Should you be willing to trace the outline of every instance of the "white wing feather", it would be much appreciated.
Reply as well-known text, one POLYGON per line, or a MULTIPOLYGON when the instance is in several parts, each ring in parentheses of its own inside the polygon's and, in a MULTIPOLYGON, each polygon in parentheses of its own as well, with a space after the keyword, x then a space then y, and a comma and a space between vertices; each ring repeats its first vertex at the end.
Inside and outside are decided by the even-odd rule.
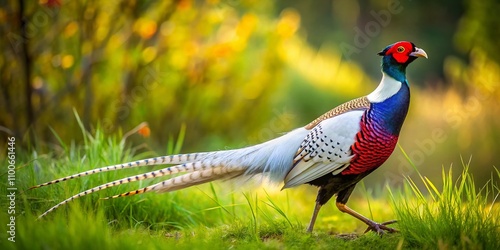
POLYGON ((358 110, 345 113, 323 121, 310 131, 310 133, 306 136, 299 149, 294 160, 294 166, 286 176, 284 180, 284 188, 292 187, 309 182, 327 174, 331 173, 335 175, 339 173, 349 166, 350 159, 353 157, 350 147, 354 144, 356 135, 360 129, 360 121, 364 111, 358 110))

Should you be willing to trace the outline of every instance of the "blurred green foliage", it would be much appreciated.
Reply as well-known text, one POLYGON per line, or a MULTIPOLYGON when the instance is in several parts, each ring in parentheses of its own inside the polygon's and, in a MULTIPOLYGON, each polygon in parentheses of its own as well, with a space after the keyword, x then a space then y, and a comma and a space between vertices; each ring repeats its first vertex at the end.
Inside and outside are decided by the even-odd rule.
MULTIPOLYGON (((22 136, 26 129, 32 129, 43 141, 50 140, 49 125, 64 138, 72 138, 77 132, 71 110, 74 106, 79 113, 88 129, 99 120, 108 133, 120 127, 130 128, 142 121, 148 121, 154 132, 155 139, 163 140, 168 133, 176 132, 183 123, 189 124, 192 138, 199 138, 210 133, 230 135, 246 133, 264 120, 268 119, 271 112, 266 111, 274 97, 275 89, 280 86, 283 66, 277 55, 279 46, 294 33, 298 26, 297 16, 284 14, 279 20, 269 19, 267 14, 269 7, 248 2, 249 13, 241 13, 227 3, 212 2, 200 3, 188 1, 161 2, 153 1, 132 1, 103 3, 82 1, 64 2, 54 6, 32 2, 27 4, 24 14, 28 16, 26 27, 33 27, 36 36, 28 39, 17 40, 16 30, 11 31, 4 42, 6 53, 1 63, 10 86, 3 85, 3 92, 12 98, 4 101, 6 112, 1 121, 18 136, 22 136), (30 55, 31 72, 29 80, 31 107, 27 107, 21 78, 16 77, 24 74, 21 60, 16 66, 11 64, 9 58, 15 59, 24 43, 30 55), (18 116, 27 113, 32 108, 32 119, 18 116), (46 18, 41 22, 38 17, 46 18)), ((19 7, 14 4, 3 10, 5 15, 17 12, 19 7)))
MULTIPOLYGON (((0 41, 1 54, 0 61, 0 138, 15 136, 22 150, 50 151, 56 139, 53 130, 66 142, 82 139, 73 111, 77 111, 87 129, 92 130, 99 123, 106 133, 130 130, 143 122, 149 123, 150 138, 130 136, 131 143, 151 149, 165 149, 169 138, 177 134, 184 125, 187 132, 183 151, 203 151, 237 147, 264 141, 304 124, 331 108, 347 100, 370 92, 378 82, 380 59, 374 54, 387 45, 398 40, 410 40, 427 51, 430 60, 419 60, 411 65, 408 75, 413 91, 410 113, 401 135, 401 144, 424 174, 435 172, 437 166, 460 162, 460 155, 466 158, 472 154, 479 178, 487 179, 493 165, 499 165, 500 119, 496 116, 499 112, 500 56, 497 52, 500 27, 495 14, 500 11, 500 3, 495 0, 434 1, 384 0, 353 1, 345 0, 325 1, 280 1, 274 2, 249 0, 107 1, 60 0, 14 1, 1 2, 0 27, 4 36, 0 41), (351 45, 355 53, 347 53, 341 45, 351 45)), ((384 178, 391 183, 402 182, 401 176, 413 173, 400 152, 396 152, 386 165, 391 166, 374 173, 367 181, 384 178)), ((5 153, 5 144, 1 144, 0 156, 5 153)))

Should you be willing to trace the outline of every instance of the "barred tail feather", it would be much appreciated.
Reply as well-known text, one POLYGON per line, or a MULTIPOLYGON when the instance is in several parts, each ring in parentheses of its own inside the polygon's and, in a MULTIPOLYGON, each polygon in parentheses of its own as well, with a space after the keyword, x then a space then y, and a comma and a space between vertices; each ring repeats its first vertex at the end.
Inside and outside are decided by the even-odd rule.
POLYGON ((297 148, 282 145, 299 145, 307 132, 303 127, 273 140, 260 144, 245 148, 230 150, 190 154, 185 154, 152 158, 139 161, 115 165, 88 171, 59 179, 32 187, 31 189, 40 187, 100 172, 143 166, 147 166, 165 164, 177 164, 177 165, 151 172, 121 179, 92 188, 75 195, 61 202, 48 210, 39 217, 40 218, 51 212, 61 206, 73 200, 92 193, 111 187, 135 181, 184 172, 190 172, 187 174, 178 176, 151 186, 112 197, 113 198, 138 194, 151 191, 164 192, 172 191, 220 179, 227 179, 242 176, 250 177, 259 174, 265 174, 270 176, 273 181, 281 182, 288 172, 297 148))
POLYGON ((117 195, 111 196, 102 199, 109 199, 122 197, 135 195, 153 191, 160 193, 174 191, 209 182, 221 179, 229 179, 237 177, 243 175, 245 172, 245 168, 229 168, 220 166, 196 171, 186 174, 172 178, 150 186, 136 190, 117 195))
POLYGON ((246 168, 241 167, 237 168, 215 167, 215 168, 198 171, 187 174, 170 179, 159 183, 152 187, 152 191, 159 193, 169 192, 182 189, 201 184, 217 180, 230 179, 240 176, 245 174, 246 168))
POLYGON ((184 154, 165 156, 158 157, 140 160, 121 164, 113 165, 95 169, 90 170, 61 178, 37 185, 29 188, 28 190, 34 189, 42 187, 77 178, 103 172, 125 169, 137 167, 148 166, 160 165, 167 164, 181 164, 196 161, 201 158, 209 154, 210 153, 195 153, 193 154, 184 154))
POLYGON ((112 187, 132 182, 169 175, 175 174, 183 172, 198 172, 211 169, 210 166, 200 161, 190 163, 186 163, 181 165, 177 165, 162 169, 138 175, 128 177, 117 180, 100 185, 84 191, 77 194, 59 203, 48 210, 38 217, 39 219, 61 206, 70 202, 71 201, 86 195, 112 187))

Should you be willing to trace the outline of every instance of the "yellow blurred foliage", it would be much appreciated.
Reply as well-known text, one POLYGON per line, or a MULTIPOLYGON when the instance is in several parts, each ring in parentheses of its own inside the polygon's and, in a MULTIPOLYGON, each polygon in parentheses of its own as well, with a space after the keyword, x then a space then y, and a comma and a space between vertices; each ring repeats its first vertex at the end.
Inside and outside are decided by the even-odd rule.
POLYGON ((74 21, 72 21, 67 24, 63 32, 63 33, 66 37, 70 37, 74 35, 78 30, 79 29, 78 24, 74 21))
POLYGON ((73 66, 74 62, 74 57, 71 55, 64 55, 62 58, 61 63, 61 67, 65 69, 67 69, 73 66))
POLYGON ((157 49, 154 47, 150 47, 152 46, 145 48, 142 52, 142 58, 144 63, 149 63, 154 60, 157 54, 157 49))
POLYGON ((342 61, 341 52, 333 48, 324 47, 318 51, 313 49, 300 39, 296 37, 286 41, 279 48, 279 52, 288 65, 307 79, 311 83, 317 87, 331 91, 348 95, 355 95, 363 92, 371 81, 357 64, 347 61, 342 61))
POLYGON ((157 23, 153 20, 152 20, 145 18, 139 18, 134 24, 134 31, 138 33, 143 39, 148 39, 150 38, 156 33, 157 29, 157 23))
POLYGON ((277 32, 279 36, 281 36, 284 38, 288 38, 294 35, 300 26, 300 15, 295 10, 291 9, 285 9, 281 14, 281 16, 278 22, 277 28, 277 32))

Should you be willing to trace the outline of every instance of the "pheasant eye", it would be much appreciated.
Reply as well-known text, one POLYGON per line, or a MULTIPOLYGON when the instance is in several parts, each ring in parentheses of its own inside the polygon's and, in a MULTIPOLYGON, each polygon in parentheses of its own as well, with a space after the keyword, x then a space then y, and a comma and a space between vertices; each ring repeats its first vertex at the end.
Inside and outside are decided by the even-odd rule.
POLYGON ((397 52, 401 53, 405 51, 405 48, 403 46, 399 46, 397 49, 397 52))

